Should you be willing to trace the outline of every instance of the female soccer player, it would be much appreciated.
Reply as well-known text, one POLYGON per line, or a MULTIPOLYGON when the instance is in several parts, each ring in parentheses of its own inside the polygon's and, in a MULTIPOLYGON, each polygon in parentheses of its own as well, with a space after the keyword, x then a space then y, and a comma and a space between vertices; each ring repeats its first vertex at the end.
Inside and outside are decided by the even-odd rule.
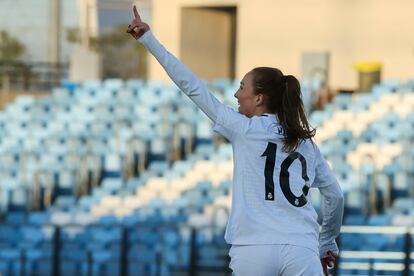
POLYGON ((227 138, 232 144, 234 155, 234 167, 232 201, 232 207, 225 235, 226 242, 232 245, 229 254, 231 258, 230 268, 236 276, 275 275, 326 275, 338 252, 335 240, 339 233, 343 214, 343 194, 335 177, 316 145, 312 141, 315 131, 309 127, 302 102, 299 81, 292 75, 284 75, 279 69, 264 67, 256 68, 247 73, 241 81, 239 90, 235 94, 240 107, 237 112, 218 101, 208 90, 207 86, 201 81, 184 65, 163 47, 153 35, 148 25, 141 21, 138 11, 134 5, 134 18, 126 31, 144 45, 160 63, 173 81, 214 123, 213 129, 227 138), (316 213, 311 203, 308 192, 310 187, 318 187, 323 197, 324 215, 320 232, 316 213))

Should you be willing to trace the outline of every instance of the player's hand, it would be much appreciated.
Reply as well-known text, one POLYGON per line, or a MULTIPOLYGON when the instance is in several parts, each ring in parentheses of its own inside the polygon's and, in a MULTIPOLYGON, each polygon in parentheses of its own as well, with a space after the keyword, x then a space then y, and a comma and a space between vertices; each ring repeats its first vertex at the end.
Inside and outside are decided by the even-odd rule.
POLYGON ((129 25, 127 30, 126 32, 130 34, 136 39, 137 39, 150 29, 148 25, 142 21, 135 5, 134 4, 133 9, 134 19, 132 20, 130 25, 129 25))
POLYGON ((321 263, 323 270, 324 275, 327 276, 329 275, 328 268, 333 268, 334 266, 334 262, 337 256, 338 255, 330 251, 328 251, 326 257, 321 259, 321 263))

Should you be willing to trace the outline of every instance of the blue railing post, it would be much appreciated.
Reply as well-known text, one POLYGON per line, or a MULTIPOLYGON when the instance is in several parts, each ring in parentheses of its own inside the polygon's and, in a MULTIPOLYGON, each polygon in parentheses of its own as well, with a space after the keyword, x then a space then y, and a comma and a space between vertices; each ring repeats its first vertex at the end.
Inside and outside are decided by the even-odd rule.
POLYGON ((197 241, 196 243, 197 237, 197 230, 194 228, 193 227, 191 234, 191 245, 190 250, 191 250, 190 254, 189 271, 189 275, 192 276, 196 276, 197 272, 197 241))
POLYGON ((412 244, 411 239, 410 230, 409 228, 407 232, 405 235, 405 244, 404 249, 405 253, 404 266, 403 276, 409 276, 410 274, 411 259, 410 255, 411 255, 412 244))
POLYGON ((61 240, 60 236, 61 230, 59 226, 55 226, 54 236, 53 249, 53 256, 52 271, 52 275, 55 276, 61 275, 60 274, 60 259, 61 245, 60 240, 61 240))
POLYGON ((120 275, 123 276, 127 276, 128 274, 128 250, 129 252, 128 243, 128 228, 124 226, 123 228, 122 226, 122 233, 120 251, 121 249, 120 256, 120 275))

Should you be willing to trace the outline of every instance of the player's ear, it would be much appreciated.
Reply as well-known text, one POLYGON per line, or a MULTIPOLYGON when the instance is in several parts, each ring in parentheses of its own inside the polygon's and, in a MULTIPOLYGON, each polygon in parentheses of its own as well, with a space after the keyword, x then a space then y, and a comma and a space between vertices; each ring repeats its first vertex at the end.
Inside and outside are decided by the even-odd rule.
POLYGON ((256 106, 264 105, 265 103, 265 97, 262 93, 258 93, 260 94, 257 94, 255 98, 255 102, 256 106))

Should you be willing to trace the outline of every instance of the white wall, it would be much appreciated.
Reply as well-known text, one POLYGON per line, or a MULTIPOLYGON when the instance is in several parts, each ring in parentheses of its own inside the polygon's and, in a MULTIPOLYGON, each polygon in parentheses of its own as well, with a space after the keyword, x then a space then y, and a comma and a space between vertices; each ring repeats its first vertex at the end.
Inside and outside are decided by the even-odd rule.
MULTIPOLYGON (((214 6, 233 5, 238 7, 238 23, 236 63, 236 75, 239 79, 254 66, 274 66, 289 74, 300 76, 301 54, 308 51, 330 51, 331 55, 330 84, 336 88, 352 88, 357 86, 357 72, 351 67, 355 61, 372 60, 383 62, 383 78, 414 78, 414 21, 411 16, 414 9, 414 0, 313 0, 232 0, 153 0, 152 29, 164 45, 172 52, 179 56, 181 6, 214 6)), ((169 79, 154 59, 150 61, 150 79, 169 79)))

